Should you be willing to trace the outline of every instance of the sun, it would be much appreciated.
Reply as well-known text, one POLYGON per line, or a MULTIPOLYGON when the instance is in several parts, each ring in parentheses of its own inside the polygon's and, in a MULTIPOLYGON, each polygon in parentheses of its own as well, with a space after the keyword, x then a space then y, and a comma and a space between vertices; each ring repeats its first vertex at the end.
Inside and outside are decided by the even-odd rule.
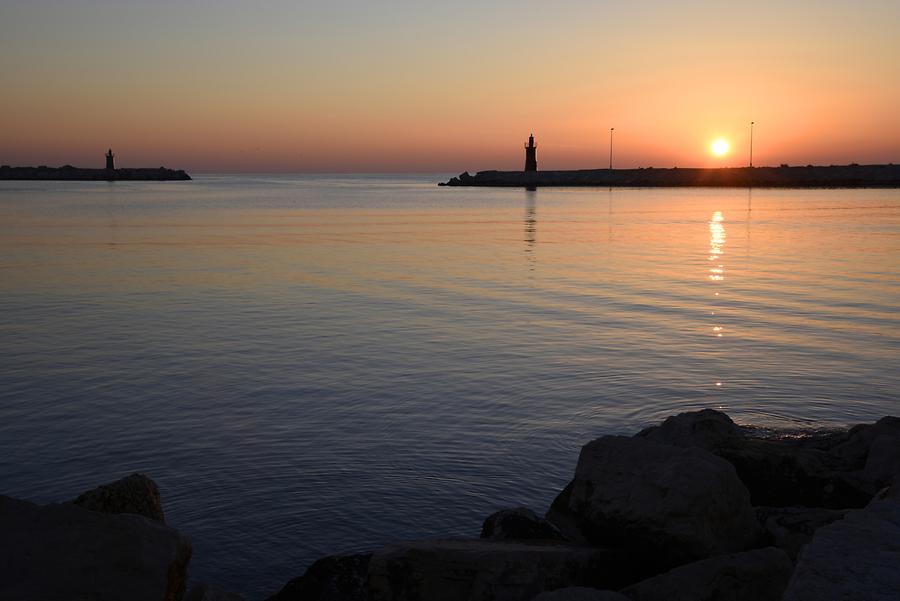
POLYGON ((718 138, 712 142, 710 149, 712 153, 716 156, 721 157, 725 155, 729 152, 730 148, 730 144, 726 139, 722 138, 718 138))

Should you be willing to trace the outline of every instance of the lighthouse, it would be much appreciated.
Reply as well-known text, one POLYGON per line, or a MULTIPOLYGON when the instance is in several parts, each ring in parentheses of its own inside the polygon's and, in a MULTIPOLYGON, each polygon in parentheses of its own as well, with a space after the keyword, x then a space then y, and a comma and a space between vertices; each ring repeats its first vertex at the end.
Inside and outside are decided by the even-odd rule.
POLYGON ((536 147, 534 143, 534 138, 533 133, 529 136, 528 143, 525 147, 525 163, 524 172, 537 171, 536 152, 536 147))
POLYGON ((106 170, 113 171, 115 170, 114 163, 114 155, 110 148, 105 156, 106 158, 106 170))

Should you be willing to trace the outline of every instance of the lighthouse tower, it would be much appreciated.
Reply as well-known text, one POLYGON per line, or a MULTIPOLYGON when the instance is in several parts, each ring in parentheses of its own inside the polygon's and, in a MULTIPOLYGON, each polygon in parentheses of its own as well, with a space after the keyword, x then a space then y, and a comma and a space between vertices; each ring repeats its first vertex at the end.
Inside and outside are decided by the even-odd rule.
POLYGON ((534 138, 533 133, 529 136, 528 143, 525 147, 525 164, 524 171, 528 172, 531 171, 537 171, 536 152, 536 147, 534 143, 534 138))
POLYGON ((106 158, 106 170, 115 171, 114 162, 114 155, 110 148, 105 156, 106 158))

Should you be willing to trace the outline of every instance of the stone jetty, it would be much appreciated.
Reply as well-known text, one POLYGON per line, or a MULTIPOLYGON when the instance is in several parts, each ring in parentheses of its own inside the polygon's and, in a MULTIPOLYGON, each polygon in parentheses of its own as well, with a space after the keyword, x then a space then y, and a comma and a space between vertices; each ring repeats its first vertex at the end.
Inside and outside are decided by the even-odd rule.
POLYGON ((22 167, 0 166, 0 180, 63 181, 188 181, 192 179, 184 170, 173 170, 162 167, 156 168, 120 168, 112 170, 83 168, 65 166, 57 168, 44 166, 36 167, 22 167))
POLYGON ((33 167, 14 167, 7 165, 0 166, 0 180, 72 181, 184 181, 192 179, 184 170, 174 170, 163 167, 155 168, 115 168, 115 155, 110 148, 105 155, 105 168, 80 168, 67 165, 57 168, 45 166, 33 167))
POLYGON ((900 165, 852 165, 802 166, 711 168, 670 168, 606 169, 527 171, 479 171, 474 176, 466 172, 438 184, 443 186, 518 187, 695 187, 828 188, 900 188, 900 165))

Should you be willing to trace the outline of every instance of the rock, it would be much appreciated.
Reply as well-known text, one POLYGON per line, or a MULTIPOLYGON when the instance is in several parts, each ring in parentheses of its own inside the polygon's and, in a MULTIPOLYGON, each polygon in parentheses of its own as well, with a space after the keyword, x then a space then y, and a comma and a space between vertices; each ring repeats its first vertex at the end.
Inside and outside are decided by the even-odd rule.
POLYGON ((843 518, 847 510, 838 510, 819 508, 795 507, 756 507, 757 516, 763 527, 766 543, 785 550, 792 559, 796 559, 800 551, 812 538, 815 531, 821 527, 843 518))
POLYGON ((872 502, 879 500, 893 499, 900 500, 900 485, 896 484, 889 487, 886 487, 878 492, 874 497, 872 502))
POLYGON ((712 555, 746 549, 756 541, 759 529, 748 492, 729 463, 700 448, 680 448, 640 438, 605 436, 587 444, 582 449, 572 484, 560 494, 548 513, 548 519, 566 532, 575 526, 591 544, 621 546, 646 556, 645 566, 649 573, 712 555))
POLYGON ((718 556, 681 566, 661 575, 648 579, 621 590, 632 601, 779 601, 791 575, 793 564, 784 551, 770 547, 746 552, 718 556))
POLYGON ((363 601, 367 600, 367 575, 371 554, 358 554, 345 556, 330 556, 315 561, 303 575, 287 583, 278 593, 271 597, 266 601, 363 601))
POLYGON ((818 529, 810 542, 801 553, 795 570, 784 596, 784 601, 825 601, 853 599, 872 601, 897 600, 900 587, 900 498, 889 490, 880 494, 864 509, 850 511, 844 519, 818 529))
POLYGON ((38 599, 45 601, 88 599, 95 601, 178 601, 184 593, 191 548, 190 541, 170 527, 138 515, 112 515, 95 512, 70 504, 39 506, 26 501, 0 496, 0 599, 38 599))
POLYGON ((533 598, 533 601, 629 601, 629 599, 618 592, 581 587, 568 587, 548 592, 544 592, 533 598))
MULTIPOLYGON (((805 444, 803 440, 750 438, 745 436, 726 414, 710 409, 684 413, 666 419, 663 424, 645 429, 635 436, 684 448, 697 447, 711 451, 730 462, 735 468, 739 477, 750 492, 752 504, 766 506, 825 506, 833 508, 860 507, 866 504, 874 492, 855 476, 841 471, 842 462, 835 460, 825 448, 839 444, 835 434, 817 438, 815 444, 805 444)), ((840 433, 840 441, 845 441, 847 433, 840 433)))
POLYGON ((846 470, 863 469, 865 465, 871 446, 878 437, 885 436, 896 439, 900 439, 900 417, 887 416, 880 419, 874 424, 855 425, 849 432, 837 438, 836 444, 830 444, 826 451, 834 458, 842 463, 842 468, 846 470))
POLYGON ((893 483, 900 484, 900 442, 900 438, 883 434, 874 439, 870 446, 862 476, 864 481, 873 488, 878 489, 893 483))
POLYGON ((573 479, 556 497, 545 515, 545 519, 559 529, 565 539, 575 544, 586 545, 590 544, 584 534, 581 532, 578 519, 572 512, 570 508, 570 503, 572 491, 575 483, 573 479))
POLYGON ((639 432, 636 436, 657 442, 682 447, 689 447, 694 446, 713 451, 720 448, 738 446, 744 442, 744 436, 740 430, 726 414, 712 409, 705 409, 700 411, 686 412, 667 418, 661 425, 651 427, 639 432))
POLYGON ((731 463, 735 468, 740 478, 750 491, 753 504, 765 506, 796 506, 842 508, 864 506, 872 496, 854 478, 829 466, 827 452, 777 440, 747 440, 739 447, 718 449, 717 454, 731 463))
POLYGON ((472 539, 468 540, 437 540, 403 543, 387 547, 373 555, 369 568, 369 598, 373 601, 527 601, 543 591, 570 586, 584 586, 600 588, 616 588, 633 581, 633 559, 617 551, 550 543, 528 543, 472 539))
POLYGON ((204 584, 193 586, 182 601, 245 601, 244 597, 238 594, 226 592, 211 586, 204 584))
POLYGON ((126 513, 140 515, 165 523, 159 490, 155 482, 144 474, 135 473, 112 483, 100 486, 78 496, 72 503, 81 507, 94 511, 113 514, 126 513))
POLYGON ((538 516, 528 509, 523 507, 499 511, 491 515, 484 521, 480 537, 484 539, 501 540, 532 540, 536 539, 553 540, 566 540, 558 528, 546 520, 538 516))
POLYGON ((461 174, 458 177, 460 185, 471 185, 475 183, 475 178, 466 171, 461 174))

